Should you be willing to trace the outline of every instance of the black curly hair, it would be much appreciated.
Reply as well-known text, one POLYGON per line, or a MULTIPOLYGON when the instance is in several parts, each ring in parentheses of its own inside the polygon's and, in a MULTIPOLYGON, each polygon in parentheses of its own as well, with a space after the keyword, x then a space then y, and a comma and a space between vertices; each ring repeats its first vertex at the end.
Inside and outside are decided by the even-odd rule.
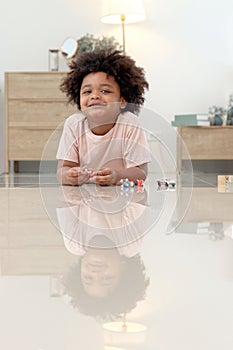
POLYGON ((146 295, 146 290, 149 285, 150 279, 146 275, 145 266, 139 254, 138 254, 130 258, 122 256, 121 258, 125 265, 120 282, 116 289, 109 295, 102 299, 88 295, 84 290, 81 279, 81 261, 73 265, 63 277, 63 283, 64 291, 70 298, 71 305, 81 313, 95 318, 102 321, 119 319, 123 315, 131 311, 136 307, 138 302, 144 300, 146 295))
POLYGON ((125 55, 119 50, 107 49, 109 50, 97 50, 90 52, 83 52, 78 55, 76 60, 72 61, 70 64, 70 70, 67 75, 63 80, 60 86, 62 92, 66 93, 69 102, 77 105, 80 111, 80 91, 82 82, 85 76, 91 73, 100 72, 104 72, 109 76, 113 76, 120 88, 121 96, 126 100, 127 104, 124 111, 138 112, 143 104, 145 99, 144 97, 145 89, 149 89, 149 85, 145 78, 144 69, 136 66, 135 61, 129 56, 125 55))

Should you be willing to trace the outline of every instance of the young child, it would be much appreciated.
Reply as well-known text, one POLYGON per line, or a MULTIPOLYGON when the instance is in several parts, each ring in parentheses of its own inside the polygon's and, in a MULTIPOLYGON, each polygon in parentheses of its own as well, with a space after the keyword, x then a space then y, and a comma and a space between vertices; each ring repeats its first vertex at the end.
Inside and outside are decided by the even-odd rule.
POLYGON ((61 89, 68 97, 69 102, 77 104, 78 109, 83 113, 77 113, 71 116, 66 120, 57 153, 58 164, 57 176, 60 183, 66 185, 81 185, 90 181, 100 185, 114 185, 119 184, 120 180, 126 178, 136 183, 138 179, 145 180, 147 175, 147 165, 151 160, 150 152, 144 132, 138 122, 138 118, 135 114, 139 111, 144 102, 144 93, 148 85, 142 68, 137 67, 133 59, 116 50, 101 50, 97 51, 81 53, 75 61, 71 63, 70 70, 61 85, 61 89))

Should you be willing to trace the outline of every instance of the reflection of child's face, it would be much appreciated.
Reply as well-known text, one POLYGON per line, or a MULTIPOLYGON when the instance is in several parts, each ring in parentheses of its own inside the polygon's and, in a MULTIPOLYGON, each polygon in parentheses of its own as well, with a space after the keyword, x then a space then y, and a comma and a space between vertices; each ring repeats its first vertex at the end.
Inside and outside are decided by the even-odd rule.
POLYGON ((81 265, 81 278, 84 289, 88 295, 100 298, 106 297, 108 295, 115 289, 120 279, 122 268, 121 258, 116 249, 96 249, 90 248, 85 255, 82 260, 81 265))
POLYGON ((88 120, 90 128, 101 125, 115 123, 116 119, 120 112, 121 102, 125 102, 121 97, 121 93, 120 88, 113 76, 107 76, 107 74, 103 72, 97 72, 95 73, 91 73, 84 77, 81 87, 80 92, 80 101, 81 109, 84 113, 88 120))

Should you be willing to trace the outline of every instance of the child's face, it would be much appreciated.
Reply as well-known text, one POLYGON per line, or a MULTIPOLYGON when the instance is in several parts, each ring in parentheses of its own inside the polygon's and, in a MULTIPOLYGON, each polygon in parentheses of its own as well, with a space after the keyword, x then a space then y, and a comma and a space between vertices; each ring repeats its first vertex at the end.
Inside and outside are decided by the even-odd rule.
POLYGON ((115 80, 113 76, 107 76, 107 74, 103 72, 98 72, 94 73, 91 73, 84 77, 81 87, 80 92, 80 101, 81 109, 84 113, 88 120, 89 124, 94 127, 102 125, 107 124, 115 123, 116 119, 120 112, 122 107, 125 107, 125 100, 121 97, 121 93, 120 88, 118 84, 115 80))
POLYGON ((122 273, 123 265, 119 254, 116 249, 98 249, 90 248, 85 255, 82 260, 81 267, 81 276, 83 287, 88 295, 100 298, 106 297, 108 295, 115 289, 119 282, 122 273))

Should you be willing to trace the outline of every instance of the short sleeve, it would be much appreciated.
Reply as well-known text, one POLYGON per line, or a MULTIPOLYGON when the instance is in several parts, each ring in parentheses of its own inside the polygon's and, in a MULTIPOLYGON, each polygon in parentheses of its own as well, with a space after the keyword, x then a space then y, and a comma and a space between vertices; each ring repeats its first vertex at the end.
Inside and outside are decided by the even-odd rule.
POLYGON ((125 139, 124 156, 125 165, 128 169, 128 167, 138 166, 147 163, 151 162, 151 154, 146 135, 143 129, 140 125, 131 125, 128 129, 124 141, 125 139))
POLYGON ((76 114, 67 119, 65 122, 59 144, 56 156, 57 159, 68 160, 74 162, 79 163, 79 153, 77 139, 77 127, 79 120, 79 118, 75 117, 78 115, 76 114))

